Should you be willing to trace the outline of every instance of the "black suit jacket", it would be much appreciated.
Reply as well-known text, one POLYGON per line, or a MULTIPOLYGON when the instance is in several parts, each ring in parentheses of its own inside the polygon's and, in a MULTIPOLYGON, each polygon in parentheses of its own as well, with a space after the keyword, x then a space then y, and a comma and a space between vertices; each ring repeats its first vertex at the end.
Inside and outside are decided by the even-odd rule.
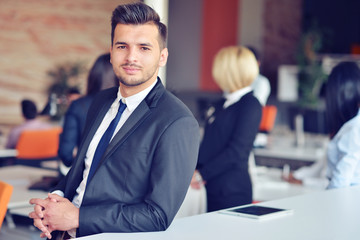
MULTIPOLYGON (((184 104, 165 89, 159 79, 157 84, 135 110, 110 143, 93 177, 88 183, 80 209, 79 226, 77 233, 77 237, 104 232, 124 232, 157 231, 164 230, 169 226, 181 205, 186 193, 196 164, 199 144, 199 131, 198 124, 192 114, 184 104)), ((84 132, 84 137, 78 153, 77 160, 64 180, 55 188, 63 191, 66 198, 72 200, 82 179, 85 155, 90 142, 104 116, 115 99, 117 94, 117 87, 100 92, 90 107, 84 132)))
POLYGON ((206 124, 203 139, 201 143, 197 168, 206 182, 206 186, 208 203, 208 210, 211 211, 244 204, 252 202, 252 188, 250 178, 248 171, 248 162, 249 154, 252 149, 254 140, 258 130, 261 118, 262 108, 257 99, 253 96, 252 91, 244 96, 237 102, 223 110, 223 102, 217 103, 216 110, 212 116, 210 116, 206 124))

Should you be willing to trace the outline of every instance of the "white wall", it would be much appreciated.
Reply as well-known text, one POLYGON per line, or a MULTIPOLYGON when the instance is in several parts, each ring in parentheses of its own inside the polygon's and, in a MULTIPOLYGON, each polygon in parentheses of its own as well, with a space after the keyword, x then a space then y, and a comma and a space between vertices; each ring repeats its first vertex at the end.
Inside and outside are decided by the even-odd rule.
MULTIPOLYGON (((145 3, 153 8, 159 15, 162 23, 164 23, 167 27, 168 25, 168 16, 169 6, 168 8, 169 3, 168 0, 145 0, 144 3, 145 3)), ((161 67, 158 74, 164 85, 166 84, 166 67, 168 66, 163 66, 165 67, 161 67)))
POLYGON ((172 91, 177 92, 187 90, 199 90, 200 66, 200 57, 201 51, 200 46, 201 42, 202 10, 202 0, 173 0, 169 2, 168 46, 169 50, 169 57, 167 67, 167 88, 172 91))

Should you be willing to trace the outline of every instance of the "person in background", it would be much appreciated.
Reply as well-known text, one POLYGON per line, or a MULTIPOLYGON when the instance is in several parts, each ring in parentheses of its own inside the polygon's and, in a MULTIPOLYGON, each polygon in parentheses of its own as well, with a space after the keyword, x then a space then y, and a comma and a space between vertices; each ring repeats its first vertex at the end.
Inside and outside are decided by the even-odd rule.
POLYGON ((66 97, 66 101, 68 106, 70 106, 71 103, 76 100, 82 96, 79 89, 76 87, 71 87, 67 92, 66 97))
POLYGON ((213 211, 245 204, 252 203, 252 186, 250 176, 248 170, 248 164, 249 154, 252 149, 254 140, 258 130, 262 114, 262 107, 258 100, 253 94, 251 85, 259 72, 259 68, 254 54, 248 49, 242 46, 230 46, 220 50, 215 57, 212 72, 214 78, 216 82, 224 92, 225 100, 218 103, 208 111, 208 119, 205 126, 203 139, 200 146, 197 168, 192 179, 192 186, 199 189, 199 184, 205 183, 207 195, 207 205, 208 211, 213 211))
POLYGON ((160 21, 160 17, 152 8, 141 2, 118 6, 113 12, 111 20, 111 61, 115 74, 119 80, 121 86, 103 90, 97 94, 89 109, 81 143, 75 160, 68 174, 55 188, 53 193, 48 195, 47 199, 31 199, 30 203, 35 205, 29 216, 34 222, 34 226, 42 231, 41 237, 58 237, 65 239, 106 232, 140 232, 163 231, 169 227, 180 207, 188 189, 196 164, 200 140, 198 123, 189 109, 175 96, 166 90, 158 76, 159 68, 166 65, 168 54, 166 43, 167 28, 160 21))
POLYGON ((327 120, 330 132, 330 140, 327 146, 327 161, 320 161, 308 167, 303 167, 295 171, 283 179, 293 183, 298 183, 310 186, 321 186, 328 189, 346 187, 360 184, 360 113, 359 109, 360 103, 360 70, 356 63, 352 62, 342 62, 333 68, 328 78, 326 85, 326 106, 327 120))
POLYGON ((10 131, 7 142, 6 147, 12 149, 16 148, 16 145, 21 134, 24 130, 46 129, 51 127, 53 126, 49 123, 48 123, 42 119, 39 119, 38 116, 37 108, 34 102, 30 100, 26 99, 25 99, 21 101, 21 106, 22 114, 25 120, 25 122, 20 125, 15 127, 10 131))
POLYGON ((360 184, 360 114, 359 110, 360 102, 360 70, 356 63, 352 62, 344 62, 337 65, 332 71, 328 79, 326 86, 326 105, 327 117, 330 133, 330 141, 328 145, 327 155, 328 161, 328 177, 330 181, 327 189, 346 187, 360 184))
POLYGON ((271 89, 270 83, 268 78, 267 78, 260 73, 261 62, 261 58, 259 53, 254 47, 248 46, 246 47, 250 50, 251 50, 256 58, 259 68, 259 73, 258 75, 253 82, 251 86, 253 90, 254 94, 262 105, 263 106, 265 106, 270 95, 271 89))
POLYGON ((66 175, 74 160, 76 154, 76 150, 81 141, 81 136, 84 128, 88 110, 95 96, 99 91, 116 86, 120 85, 114 73, 110 60, 110 53, 106 54, 103 54, 98 57, 90 70, 87 81, 87 90, 86 95, 72 102, 69 107, 66 113, 63 126, 63 131, 60 136, 58 154, 63 164, 64 165, 60 165, 60 172, 62 175, 66 175))

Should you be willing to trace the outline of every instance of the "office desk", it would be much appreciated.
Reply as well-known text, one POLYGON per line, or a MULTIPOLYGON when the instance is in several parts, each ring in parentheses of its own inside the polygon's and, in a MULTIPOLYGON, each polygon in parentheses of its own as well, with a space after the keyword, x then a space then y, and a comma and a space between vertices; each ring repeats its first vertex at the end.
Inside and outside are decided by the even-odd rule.
POLYGON ((43 176, 56 176, 58 175, 57 171, 50 170, 18 165, 14 166, 8 166, 0 168, 0 180, 6 182, 10 184, 14 187, 12 195, 10 201, 8 205, 8 211, 7 220, 10 221, 9 225, 13 227, 14 225, 12 221, 11 214, 16 214, 24 216, 28 216, 28 213, 34 208, 28 203, 31 198, 47 198, 47 193, 43 191, 33 190, 28 190, 28 187, 32 184, 42 179, 43 176))
POLYGON ((305 144, 298 147, 295 143, 295 137, 294 133, 290 132, 285 134, 272 134, 268 136, 268 142, 265 148, 256 148, 253 150, 255 158, 256 165, 261 166, 273 167, 282 168, 286 164, 290 166, 291 170, 295 170, 303 166, 308 166, 321 159, 326 157, 326 150, 328 142, 328 137, 323 135, 305 134, 305 144))
POLYGON ((8 205, 9 209, 20 207, 26 207, 31 205, 28 202, 30 198, 38 197, 42 198, 47 196, 47 193, 43 191, 33 190, 28 190, 28 187, 35 182, 41 180, 43 176, 56 176, 58 175, 57 171, 50 170, 18 165, 13 166, 0 167, 0 180, 6 182, 10 184, 14 187, 12 196, 8 205))
POLYGON ((14 162, 17 155, 17 151, 14 149, 4 149, 1 145, 0 147, 0 167, 8 165, 12 165, 14 162))
POLYGON ((17 153, 18 152, 14 149, 0 149, 0 159, 3 158, 7 158, 16 157, 17 153))
POLYGON ((149 240, 197 240, 201 239, 212 240, 218 240, 223 239, 232 240, 245 239, 260 240, 269 239, 284 240, 325 239, 329 240, 348 239, 360 239, 360 233, 359 222, 360 214, 360 186, 348 188, 323 191, 284 199, 266 202, 260 205, 275 207, 294 209, 294 214, 261 221, 245 218, 220 214, 216 212, 199 215, 175 220, 169 228, 163 232, 137 233, 105 233, 79 238, 79 240, 130 240, 134 239, 149 240))

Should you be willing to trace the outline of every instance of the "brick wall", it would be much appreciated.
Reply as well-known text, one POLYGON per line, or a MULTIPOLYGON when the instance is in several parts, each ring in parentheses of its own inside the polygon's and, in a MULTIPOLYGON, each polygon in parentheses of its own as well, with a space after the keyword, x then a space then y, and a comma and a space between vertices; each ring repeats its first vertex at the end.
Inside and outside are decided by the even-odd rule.
POLYGON ((276 93, 277 83, 277 70, 279 65, 286 64, 296 64, 295 54, 301 36, 302 14, 302 8, 303 0, 265 0, 263 30, 263 54, 262 71, 264 75, 268 76, 272 84, 272 93, 276 93))
MULTIPOLYGON (((59 1, 51 0, 0 0, 0 126, 19 124, 22 120, 20 108, 20 101, 24 98, 29 98, 35 101, 39 109, 43 108, 47 100, 47 90, 52 81, 45 73, 57 65, 67 62, 83 62, 89 69, 97 56, 107 51, 110 46, 110 20, 112 11, 118 4, 134 1, 118 0, 63 0, 59 1)), ((82 75, 79 80, 85 90, 87 73, 82 75)))

